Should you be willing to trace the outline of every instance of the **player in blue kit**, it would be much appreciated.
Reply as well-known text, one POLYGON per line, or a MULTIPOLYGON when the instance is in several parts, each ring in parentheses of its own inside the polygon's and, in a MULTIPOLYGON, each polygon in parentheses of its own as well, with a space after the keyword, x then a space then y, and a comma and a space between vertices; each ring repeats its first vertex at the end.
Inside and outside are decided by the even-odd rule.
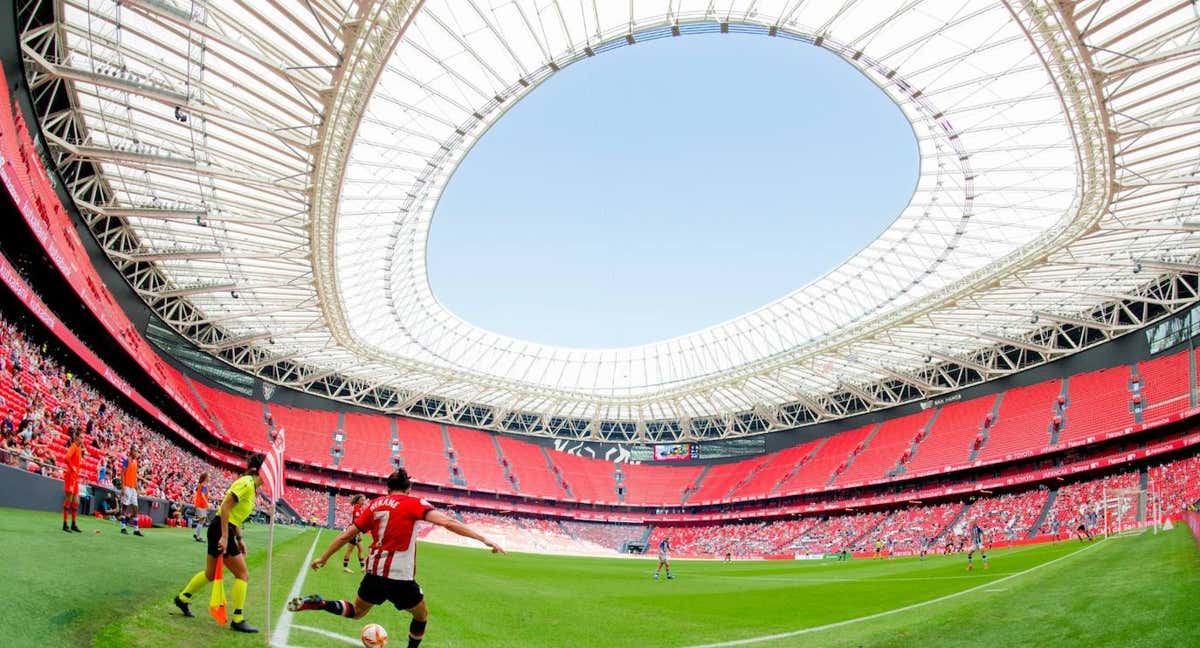
POLYGON ((668 553, 671 549, 669 538, 663 538, 658 545, 658 564, 654 574, 655 579, 659 579, 659 574, 665 567, 666 579, 673 579, 669 564, 668 553))
POLYGON ((989 568, 986 550, 984 543, 984 531, 976 520, 971 529, 971 540, 972 544, 971 548, 968 552, 968 560, 967 571, 973 570, 973 555, 976 551, 980 551, 984 570, 989 568))

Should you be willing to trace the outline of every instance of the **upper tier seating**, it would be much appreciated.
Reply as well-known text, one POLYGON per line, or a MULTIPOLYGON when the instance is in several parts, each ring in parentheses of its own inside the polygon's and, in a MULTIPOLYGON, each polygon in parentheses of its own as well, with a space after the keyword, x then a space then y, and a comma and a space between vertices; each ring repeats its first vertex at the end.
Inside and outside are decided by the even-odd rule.
POLYGON ((1134 422, 1130 406, 1129 384, 1131 376, 1129 367, 1124 365, 1072 376, 1069 380, 1069 393, 1063 428, 1058 440, 1061 443, 1084 439, 1107 432, 1124 428, 1134 422))
POLYGON ((680 501, 684 490, 693 483, 703 468, 698 466, 672 467, 659 465, 625 464, 620 467, 624 477, 623 484, 626 490, 624 503, 635 505, 653 505, 668 501, 680 501))
POLYGON ((315 410, 302 410, 274 404, 268 406, 275 428, 285 430, 285 443, 289 451, 297 456, 310 457, 325 465, 334 465, 332 451, 334 434, 338 427, 339 414, 335 412, 315 410))
POLYGON ((834 485, 858 484, 881 479, 897 467, 902 457, 908 453, 918 435, 922 434, 926 425, 933 414, 934 410, 925 410, 910 415, 887 420, 880 424, 874 435, 866 444, 865 448, 855 456, 848 468, 835 480, 834 485))
POLYGON ((977 459, 986 461, 1001 458, 1009 454, 1025 452, 1031 453, 1048 445, 1051 439, 1050 426, 1055 414, 1056 401, 1061 389, 1061 380, 1051 380, 1032 385, 1010 389, 1002 394, 1000 406, 995 420, 988 430, 986 443, 980 451, 977 459))
POLYGON ((983 428, 985 418, 991 411, 995 403, 995 397, 983 397, 949 404, 940 408, 930 428, 928 436, 918 444, 915 454, 905 466, 909 472, 918 472, 967 463, 969 459, 973 445, 983 428))
POLYGON ((778 494, 786 495, 825 489, 833 475, 845 464, 854 450, 859 447, 874 428, 876 424, 868 424, 832 436, 825 440, 810 461, 780 487, 778 494))
POLYGON ((519 494, 549 499, 563 499, 566 495, 546 460, 541 447, 529 442, 516 440, 500 434, 497 439, 512 474, 516 480, 519 494))
POLYGON ((1177 412, 1190 406, 1189 389, 1189 353, 1177 353, 1137 363, 1141 385, 1140 394, 1142 398, 1143 417, 1148 420, 1177 412))
POLYGON ((356 413, 346 413, 343 423, 344 440, 342 448, 343 452, 338 465, 342 468, 363 474, 387 475, 392 471, 392 419, 389 417, 356 413))
POLYGON ((457 455, 457 463, 468 488, 497 493, 514 493, 515 489, 506 477, 504 467, 500 462, 496 446, 491 435, 478 431, 452 427, 447 427, 451 444, 457 455))
POLYGON ((550 450, 549 452, 553 466, 559 470, 564 483, 571 493, 570 499, 581 502, 613 504, 619 503, 614 479, 615 465, 607 461, 586 458, 563 452, 550 450))
POLYGON ((449 459, 446 452, 447 448, 442 433, 442 427, 438 424, 409 419, 397 419, 397 428, 398 438, 402 448, 401 455, 406 470, 414 481, 437 485, 450 485, 451 477, 449 459))

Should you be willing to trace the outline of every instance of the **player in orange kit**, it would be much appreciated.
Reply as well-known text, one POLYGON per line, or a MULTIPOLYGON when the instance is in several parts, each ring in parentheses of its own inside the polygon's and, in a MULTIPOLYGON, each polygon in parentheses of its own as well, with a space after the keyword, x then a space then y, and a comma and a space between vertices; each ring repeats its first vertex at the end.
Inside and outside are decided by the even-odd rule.
POLYGON ((65 456, 65 468, 63 476, 64 486, 63 517, 62 528, 63 532, 71 532, 82 533, 77 524, 77 519, 80 475, 83 453, 79 441, 79 428, 72 427, 69 432, 70 443, 65 456), (70 514, 70 526, 66 521, 70 514))
POLYGON ((132 524, 134 528, 133 535, 143 537, 138 524, 138 495, 137 491, 138 479, 138 467, 137 452, 136 448, 131 448, 128 456, 125 460, 122 476, 122 487, 121 504, 123 508, 121 520, 121 534, 128 534, 127 524, 132 524))
POLYGON ((200 477, 196 485, 193 501, 193 536, 195 541, 200 542, 205 542, 206 540, 200 537, 200 529, 204 527, 207 522, 209 504, 207 498, 207 482, 209 478, 208 473, 203 473, 200 477))

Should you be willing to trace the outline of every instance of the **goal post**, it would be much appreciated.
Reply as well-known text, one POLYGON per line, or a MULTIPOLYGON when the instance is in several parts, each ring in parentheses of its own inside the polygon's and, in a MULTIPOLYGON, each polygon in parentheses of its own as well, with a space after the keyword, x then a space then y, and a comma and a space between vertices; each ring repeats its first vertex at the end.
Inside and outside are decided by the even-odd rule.
POLYGON ((1128 488, 1104 488, 1103 498, 1099 504, 1104 536, 1110 536, 1136 532, 1146 529, 1152 529, 1154 533, 1158 532, 1162 514, 1160 500, 1156 492, 1151 489, 1136 487, 1128 488))

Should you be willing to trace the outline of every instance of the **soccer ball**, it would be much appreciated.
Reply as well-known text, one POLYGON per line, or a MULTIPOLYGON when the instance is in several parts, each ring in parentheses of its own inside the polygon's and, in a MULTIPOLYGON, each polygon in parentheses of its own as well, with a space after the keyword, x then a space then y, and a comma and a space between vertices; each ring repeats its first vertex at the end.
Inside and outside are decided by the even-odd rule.
POLYGON ((381 625, 375 624, 368 624, 362 628, 360 636, 363 645, 367 648, 382 648, 386 645, 388 638, 388 633, 381 625))

